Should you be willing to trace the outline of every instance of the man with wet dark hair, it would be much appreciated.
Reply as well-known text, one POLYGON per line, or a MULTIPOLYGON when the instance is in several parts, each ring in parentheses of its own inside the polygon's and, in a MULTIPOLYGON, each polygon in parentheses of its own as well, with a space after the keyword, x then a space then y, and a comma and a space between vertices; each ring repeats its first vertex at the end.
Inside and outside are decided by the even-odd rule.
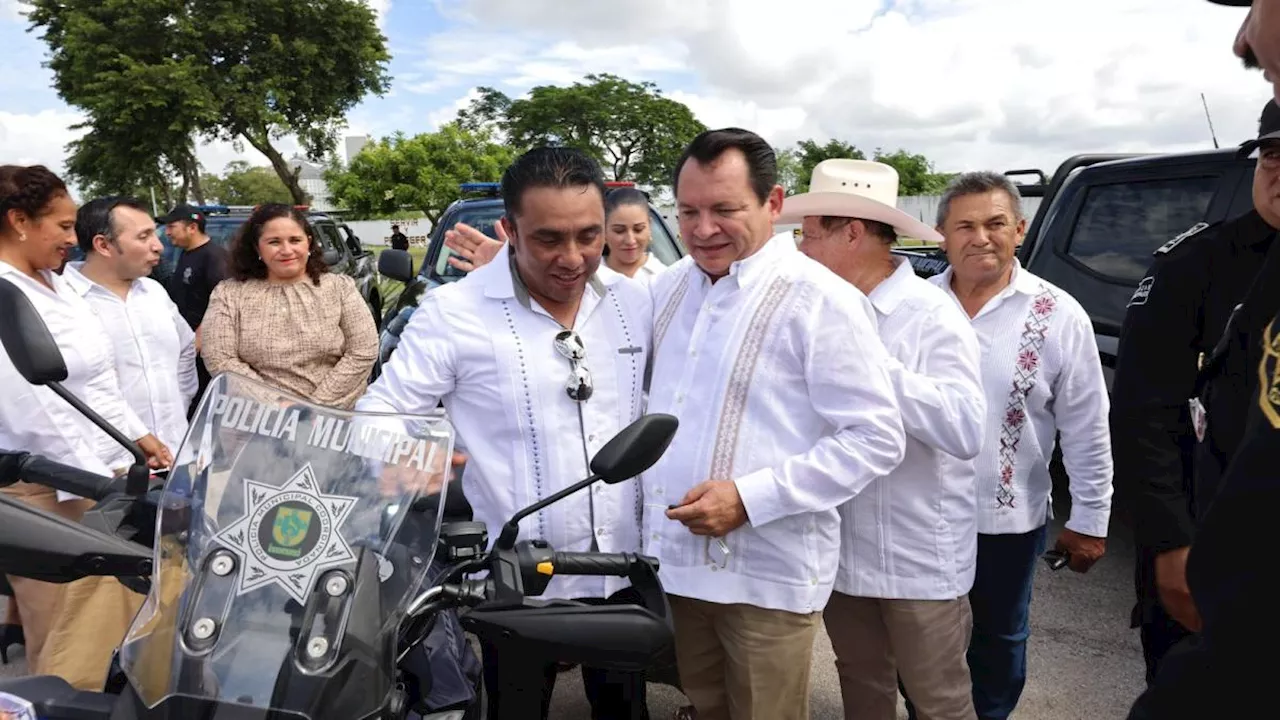
MULTIPOLYGON (((588 461, 610 438, 640 415, 651 320, 651 304, 645 288, 615 273, 598 273, 604 241, 604 179, 598 163, 579 150, 557 148, 536 148, 519 157, 505 173, 501 185, 508 215, 502 219, 509 251, 458 281, 426 293, 383 373, 356 407, 360 411, 422 414, 443 403, 469 456, 462 480, 476 520, 487 524, 492 539, 515 512, 589 475, 588 461)), ((559 551, 637 552, 640 547, 641 482, 637 479, 614 485, 602 484, 557 503, 521 523, 521 539, 545 539, 559 551)), ((556 665, 482 642, 490 720, 546 718, 556 678, 556 665)), ((647 720, 645 676, 584 667, 582 673, 595 718, 647 720)), ((637 600, 626 579, 556 575, 543 597, 581 600, 590 603, 637 600)))

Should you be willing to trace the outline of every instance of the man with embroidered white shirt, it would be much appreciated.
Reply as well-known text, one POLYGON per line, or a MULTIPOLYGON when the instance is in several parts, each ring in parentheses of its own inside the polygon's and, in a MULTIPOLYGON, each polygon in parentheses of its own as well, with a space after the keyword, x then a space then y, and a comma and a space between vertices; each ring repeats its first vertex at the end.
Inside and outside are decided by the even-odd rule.
POLYGON ((937 242, 942 240, 937 231, 897 209, 898 173, 889 165, 864 160, 830 159, 815 166, 809 192, 785 198, 780 223, 803 223, 801 250, 865 293, 875 308, 880 336, 893 357, 888 365, 907 434, 905 460, 887 476, 877 479, 840 509, 842 546, 835 589, 823 615, 836 657, 846 720, 897 720, 898 675, 924 720, 974 720, 972 689, 966 656, 972 622, 967 593, 973 581, 976 556, 975 482, 970 462, 945 463, 948 456, 968 461, 982 448, 986 403, 979 376, 980 354, 977 337, 963 313, 941 290, 916 275, 910 263, 890 252, 899 235, 937 242))
MULTIPOLYGON (((578 150, 539 147, 518 158, 502 179, 508 252, 459 281, 425 295, 382 374, 357 404, 357 410, 414 414, 429 411, 441 401, 469 452, 463 482, 476 519, 489 526, 491 539, 515 512, 589 475, 588 460, 613 436, 640 415, 652 306, 644 287, 620 276, 597 273, 604 243, 604 177, 597 163, 578 150)), ((562 551, 636 552, 640 546, 639 526, 642 504, 638 479, 615 485, 601 484, 549 507, 521 522, 521 539, 543 538, 562 551)), ((494 647, 482 646, 490 719, 545 718, 555 680, 555 665, 508 654, 498 657, 494 647)), ((582 669, 595 718, 647 719, 644 675, 582 669)), ((628 596, 625 578, 556 576, 543 597, 588 599, 628 596)))
POLYGON ((654 279, 654 360, 648 410, 679 416, 681 425, 665 455, 645 475, 644 551, 661 559, 663 584, 670 596, 681 685, 701 720, 807 720, 812 644, 836 575, 839 546, 839 506, 902 461, 905 437, 888 371, 889 356, 876 334, 873 307, 857 289, 798 251, 790 233, 772 234, 783 200, 772 147, 753 132, 732 128, 701 133, 687 148, 673 174, 680 230, 691 254, 654 279))
POLYGON ((147 277, 160 259, 163 248, 157 235, 155 221, 138 200, 120 197, 93 199, 78 210, 76 225, 77 241, 86 259, 82 262, 69 263, 63 275, 71 287, 89 303, 111 338, 119 384, 130 407, 157 437, 176 454, 188 427, 186 413, 197 390, 195 335, 162 285, 147 277))
POLYGON ((977 570, 970 596, 974 625, 969 655, 978 718, 1004 720, 1016 706, 1025 682, 1029 609, 1035 565, 1045 547, 1052 508, 1049 466, 1057 432, 1070 484, 1072 512, 1054 547, 1067 555, 1071 570, 1085 573, 1104 553, 1112 500, 1112 462, 1108 421, 1109 401, 1091 321, 1081 305, 1062 290, 1022 269, 1014 254, 1027 229, 1016 187, 1002 174, 976 171, 955 177, 940 201, 937 218, 950 268, 931 279, 967 314, 982 346, 982 380, 987 399, 984 446, 973 462, 977 479, 978 537, 977 570))

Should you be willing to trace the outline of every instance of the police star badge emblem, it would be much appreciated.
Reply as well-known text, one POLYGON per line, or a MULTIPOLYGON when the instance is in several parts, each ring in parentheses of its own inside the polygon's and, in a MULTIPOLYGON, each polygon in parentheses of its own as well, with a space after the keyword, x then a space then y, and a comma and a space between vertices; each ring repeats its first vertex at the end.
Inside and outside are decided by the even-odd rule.
POLYGON ((359 498, 320 493, 311 465, 307 463, 283 485, 278 487, 246 479, 244 483, 244 515, 216 534, 214 540, 240 557, 242 569, 237 596, 274 583, 281 587, 300 603, 305 603, 318 574, 323 570, 352 562, 357 558, 340 531, 359 498))

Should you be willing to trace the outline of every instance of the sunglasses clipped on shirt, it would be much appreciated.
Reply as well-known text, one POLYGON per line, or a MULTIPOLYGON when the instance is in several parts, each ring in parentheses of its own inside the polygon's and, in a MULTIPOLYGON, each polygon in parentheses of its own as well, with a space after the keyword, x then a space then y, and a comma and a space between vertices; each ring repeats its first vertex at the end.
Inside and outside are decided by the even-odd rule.
POLYGON ((570 375, 566 384, 566 392, 569 398, 577 402, 584 402, 592 396, 593 392, 592 377, 589 370, 585 365, 586 353, 585 343, 575 331, 566 329, 557 334, 554 341, 554 346, 557 352, 568 360, 570 364, 570 375))

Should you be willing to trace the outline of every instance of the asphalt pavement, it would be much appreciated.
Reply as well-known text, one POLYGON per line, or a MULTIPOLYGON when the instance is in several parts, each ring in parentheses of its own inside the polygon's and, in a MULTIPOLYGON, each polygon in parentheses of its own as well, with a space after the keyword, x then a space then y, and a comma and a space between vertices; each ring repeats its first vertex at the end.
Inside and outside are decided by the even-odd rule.
MULTIPOLYGON (((1053 573, 1043 563, 1038 567, 1033 599, 1028 682, 1020 705, 1011 720, 1121 720, 1143 686, 1143 662, 1137 634, 1127 626, 1133 597, 1132 584, 1133 553, 1127 530, 1113 527, 1113 537, 1109 542, 1107 555, 1085 576, 1066 569, 1053 573)), ((839 689, 829 642, 823 633, 815 645, 811 708, 811 720, 842 720, 839 689)), ((566 720, 588 720, 590 716, 578 672, 572 671, 559 676, 551 717, 566 720)), ((650 707, 653 720, 669 720, 684 698, 670 687, 651 685, 650 707)), ((8 665, 0 666, 0 676, 20 676, 27 672, 22 648, 14 647, 8 665)))
MULTIPOLYGON (((1130 532, 1114 523, 1107 555, 1084 576, 1065 569, 1056 572, 1039 563, 1032 600, 1032 629, 1029 641, 1028 680, 1020 703, 1010 720, 1122 720, 1145 685, 1142 653, 1136 630, 1129 629, 1130 612, 1133 605, 1133 551, 1130 532)), ((823 632, 815 643, 811 695, 811 720, 843 720, 840 693, 830 643, 823 632)), ((551 718, 567 720, 589 720, 590 714, 578 673, 562 673, 556 689, 551 718)), ((650 685, 650 704, 652 720, 669 720, 684 698, 672 688, 650 685)), ((1061 528, 1061 521, 1054 521, 1053 528, 1061 528)), ((908 717, 903 709, 899 718, 908 717)))

